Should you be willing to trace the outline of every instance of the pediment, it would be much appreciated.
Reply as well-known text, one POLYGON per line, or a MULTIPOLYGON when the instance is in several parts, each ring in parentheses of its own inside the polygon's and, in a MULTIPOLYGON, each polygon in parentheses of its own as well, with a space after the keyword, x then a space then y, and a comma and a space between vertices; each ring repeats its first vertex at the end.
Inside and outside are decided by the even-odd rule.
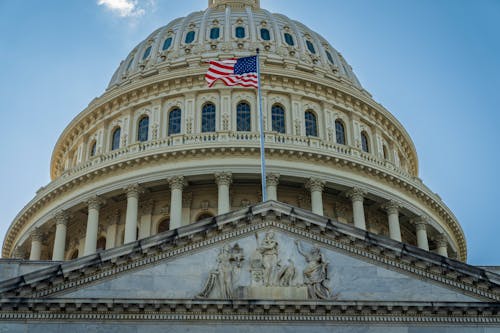
POLYGON ((315 299, 335 301, 406 301, 445 302, 500 301, 498 276, 468 265, 441 257, 313 214, 281 203, 268 202, 242 210, 200 222, 93 255, 51 267, 0 283, 0 291, 3 297, 113 298, 132 299, 219 299, 308 300, 315 299))

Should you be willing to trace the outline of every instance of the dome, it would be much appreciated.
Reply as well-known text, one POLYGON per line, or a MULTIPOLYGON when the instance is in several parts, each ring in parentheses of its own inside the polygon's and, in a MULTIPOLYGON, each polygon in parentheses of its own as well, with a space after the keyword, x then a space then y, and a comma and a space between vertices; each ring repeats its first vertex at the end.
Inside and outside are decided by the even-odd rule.
POLYGON ((270 62, 290 63, 290 66, 304 66, 309 70, 325 76, 331 76, 338 80, 344 80, 349 84, 358 89, 362 88, 352 69, 340 53, 333 48, 324 38, 301 23, 281 14, 274 14, 260 7, 257 1, 210 1, 207 10, 192 13, 182 18, 178 18, 155 31, 135 47, 121 63, 110 81, 108 89, 112 88, 154 73, 168 72, 172 68, 197 61, 202 63, 210 59, 254 54, 257 47, 263 53, 270 62))
POLYGON ((282 202, 402 243, 463 261, 468 257, 465 238, 459 222, 440 197, 427 187, 418 176, 418 158, 413 142, 402 124, 363 89, 347 62, 325 39, 299 22, 261 8, 258 0, 210 0, 205 11, 195 12, 159 28, 133 49, 116 70, 106 91, 93 101, 68 124, 56 143, 51 160, 51 182, 39 190, 13 221, 6 235, 2 251, 3 257, 68 260, 112 248, 202 220, 248 207, 262 201, 258 109, 259 101, 256 89, 226 86, 219 82, 208 88, 204 77, 210 60, 250 56, 260 49, 262 107, 267 169, 267 195, 269 199, 282 202))

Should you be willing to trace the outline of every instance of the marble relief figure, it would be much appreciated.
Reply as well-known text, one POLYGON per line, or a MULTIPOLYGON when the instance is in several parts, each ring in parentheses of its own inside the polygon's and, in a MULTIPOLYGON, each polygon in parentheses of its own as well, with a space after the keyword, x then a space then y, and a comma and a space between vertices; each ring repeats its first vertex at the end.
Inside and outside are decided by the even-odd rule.
POLYGON ((296 239, 295 243, 297 247, 297 251, 305 258, 307 264, 303 271, 304 284, 307 286, 309 299, 328 299, 331 293, 330 289, 327 285, 328 279, 328 262, 326 261, 319 248, 314 247, 308 252, 304 251, 301 246, 300 242, 296 239))
POLYGON ((211 271, 203 289, 197 296, 201 298, 208 298, 214 289, 217 289, 219 293, 219 298, 226 299, 234 298, 234 284, 237 279, 238 274, 241 267, 241 263, 244 259, 242 250, 237 243, 231 247, 228 243, 221 248, 217 257, 217 268, 211 271))
POLYGON ((263 270, 262 279, 265 286, 275 285, 277 277, 278 263, 278 243, 275 239, 274 232, 267 232, 265 235, 263 240, 257 250, 261 254, 263 270))

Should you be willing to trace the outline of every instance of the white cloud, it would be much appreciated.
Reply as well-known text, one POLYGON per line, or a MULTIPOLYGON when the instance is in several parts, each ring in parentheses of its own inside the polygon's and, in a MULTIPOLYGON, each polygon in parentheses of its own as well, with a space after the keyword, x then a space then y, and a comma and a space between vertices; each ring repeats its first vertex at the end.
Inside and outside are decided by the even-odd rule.
POLYGON ((117 13, 121 17, 136 17, 141 16, 145 14, 145 10, 138 6, 137 0, 98 0, 96 4, 104 6, 110 10, 117 13))

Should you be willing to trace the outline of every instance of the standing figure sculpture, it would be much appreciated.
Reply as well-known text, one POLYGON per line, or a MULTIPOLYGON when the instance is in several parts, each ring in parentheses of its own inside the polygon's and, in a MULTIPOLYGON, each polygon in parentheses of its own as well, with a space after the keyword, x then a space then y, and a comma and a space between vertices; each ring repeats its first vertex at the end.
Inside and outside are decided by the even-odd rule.
POLYGON ((262 258, 263 274, 262 278, 264 286, 272 286, 276 284, 277 274, 278 268, 278 243, 275 239, 274 232, 269 231, 265 234, 264 238, 259 246, 256 250, 261 253, 262 258))
POLYGON ((303 271, 304 282, 308 289, 308 297, 314 299, 328 299, 331 293, 330 289, 327 285, 328 281, 328 263, 324 258, 319 248, 314 247, 307 253, 302 248, 299 241, 295 240, 298 252, 305 258, 307 264, 303 271))
POLYGON ((229 299, 234 298, 233 290, 234 286, 234 282, 241 266, 241 261, 243 261, 243 250, 236 243, 232 248, 227 244, 221 248, 217 257, 217 269, 211 271, 202 291, 197 296, 201 298, 207 298, 211 294, 213 289, 217 286, 219 290, 219 297, 222 299, 229 299))

